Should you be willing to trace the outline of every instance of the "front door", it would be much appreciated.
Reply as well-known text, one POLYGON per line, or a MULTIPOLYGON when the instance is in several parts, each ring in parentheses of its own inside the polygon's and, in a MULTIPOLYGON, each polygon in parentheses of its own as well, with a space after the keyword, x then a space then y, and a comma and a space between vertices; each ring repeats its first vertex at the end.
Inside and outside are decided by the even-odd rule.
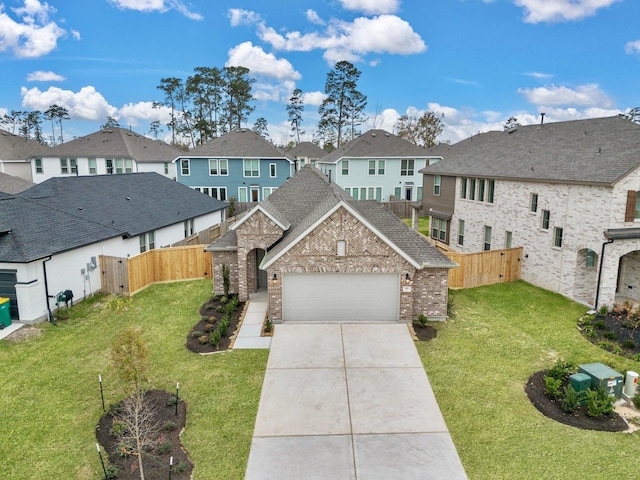
POLYGON ((405 198, 407 201, 411 201, 412 199, 412 187, 406 187, 405 198))
POLYGON ((250 189, 250 201, 253 202, 259 202, 259 187, 257 186, 251 186, 250 189))
POLYGON ((262 287, 267 287, 267 270, 261 270, 259 267, 266 253, 266 251, 262 249, 256 249, 256 266, 257 270, 256 274, 257 280, 257 285, 258 289, 262 287))

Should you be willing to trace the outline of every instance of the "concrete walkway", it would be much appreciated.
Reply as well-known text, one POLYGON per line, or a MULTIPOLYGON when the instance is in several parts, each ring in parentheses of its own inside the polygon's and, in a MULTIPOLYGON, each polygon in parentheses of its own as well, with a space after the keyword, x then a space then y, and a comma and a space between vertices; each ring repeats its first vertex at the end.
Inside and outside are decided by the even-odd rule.
POLYGON ((445 479, 450 480, 467 478, 406 324, 290 324, 276 325, 267 366, 245 480, 302 480, 445 479))
POLYGON ((248 307, 236 338, 233 345, 233 349, 269 349, 271 342, 271 337, 261 337, 261 330, 267 314, 268 306, 268 298, 266 290, 261 291, 250 295, 250 299, 248 307))
POLYGON ((25 325, 20 323, 12 322, 12 324, 8 326, 1 330, 0 331, 0 340, 5 338, 11 334, 25 325))

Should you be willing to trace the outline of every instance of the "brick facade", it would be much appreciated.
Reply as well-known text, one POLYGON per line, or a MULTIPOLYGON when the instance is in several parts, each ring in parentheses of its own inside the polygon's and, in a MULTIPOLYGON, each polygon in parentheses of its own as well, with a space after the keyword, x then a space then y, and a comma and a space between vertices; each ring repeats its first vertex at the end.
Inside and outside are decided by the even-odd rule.
POLYGON ((238 273, 237 252, 233 251, 226 252, 213 252, 213 278, 214 294, 221 295, 224 293, 223 286, 222 265, 225 264, 229 267, 230 275, 230 293, 237 293, 239 284, 238 277, 238 273))

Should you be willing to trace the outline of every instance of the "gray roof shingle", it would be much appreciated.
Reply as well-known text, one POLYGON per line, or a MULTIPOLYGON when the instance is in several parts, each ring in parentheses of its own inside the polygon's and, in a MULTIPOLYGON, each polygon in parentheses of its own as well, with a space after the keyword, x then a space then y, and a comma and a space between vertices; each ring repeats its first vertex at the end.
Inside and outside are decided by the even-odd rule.
POLYGON ((23 160, 25 161, 32 156, 44 155, 52 148, 31 140, 26 140, 24 137, 13 134, 4 130, 0 129, 0 160, 23 160))
POLYGON ((343 158, 398 158, 402 157, 417 158, 426 158, 429 156, 427 150, 423 147, 418 146, 384 130, 376 129, 372 129, 353 140, 321 158, 319 163, 336 163, 343 158))
POLYGON ((78 157, 82 158, 95 157, 105 158, 112 157, 132 158, 138 162, 172 162, 182 151, 162 141, 152 139, 123 128, 114 127, 105 129, 99 131, 50 148, 46 156, 63 157, 78 157))
POLYGON ((2 173, 0 173, 0 192, 8 194, 15 194, 25 190, 34 186, 36 184, 22 178, 2 173))
MULTIPOLYGON (((300 236, 340 202, 345 202, 361 216, 384 237, 420 266, 449 268, 457 265, 429 243, 425 237, 409 228, 402 220, 377 201, 369 201, 355 200, 336 184, 329 181, 325 175, 314 167, 307 165, 259 204, 267 211, 285 217, 291 227, 284 234, 282 239, 268 251, 268 258, 272 258, 298 240, 300 236)), ((214 251, 228 246, 228 240, 220 238, 206 249, 214 251)))
POLYGON ((241 129, 243 130, 229 132, 189 151, 181 153, 180 157, 206 157, 251 158, 280 158, 292 161, 294 158, 287 154, 254 132, 248 129, 241 129))
POLYGON ((11 262, 27 262, 119 236, 131 237, 226 208, 227 204, 189 188, 155 173, 139 173, 135 174, 63 177, 52 178, 12 197, 0 197, 0 224, 10 228, 11 233, 0 235, 0 261, 11 262))
POLYGON ((316 158, 318 159, 323 157, 327 152, 325 151, 315 144, 311 142, 301 142, 286 152, 291 156, 300 157, 316 158))
POLYGON ((457 176, 470 176, 512 179, 527 181, 543 181, 569 183, 613 185, 628 173, 640 165, 640 126, 621 117, 611 117, 553 123, 541 125, 521 126, 511 133, 494 131, 473 136, 440 151, 445 160, 421 169, 421 173, 457 176))

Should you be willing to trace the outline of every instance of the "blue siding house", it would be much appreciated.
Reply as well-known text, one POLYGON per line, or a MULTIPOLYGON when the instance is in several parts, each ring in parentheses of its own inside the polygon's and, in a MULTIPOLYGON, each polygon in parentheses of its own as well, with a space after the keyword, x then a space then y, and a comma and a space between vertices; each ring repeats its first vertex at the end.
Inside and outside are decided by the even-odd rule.
POLYGON ((391 196, 398 199, 421 202, 423 183, 421 169, 438 161, 423 148, 383 130, 375 129, 369 131, 321 158, 315 165, 355 199, 368 200, 389 201, 391 196))
POLYGON ((244 129, 227 133, 176 158, 177 181, 203 193, 226 202, 233 196, 239 202, 259 202, 263 200, 295 173, 295 164, 293 158, 289 156, 259 135, 248 129, 244 129))

